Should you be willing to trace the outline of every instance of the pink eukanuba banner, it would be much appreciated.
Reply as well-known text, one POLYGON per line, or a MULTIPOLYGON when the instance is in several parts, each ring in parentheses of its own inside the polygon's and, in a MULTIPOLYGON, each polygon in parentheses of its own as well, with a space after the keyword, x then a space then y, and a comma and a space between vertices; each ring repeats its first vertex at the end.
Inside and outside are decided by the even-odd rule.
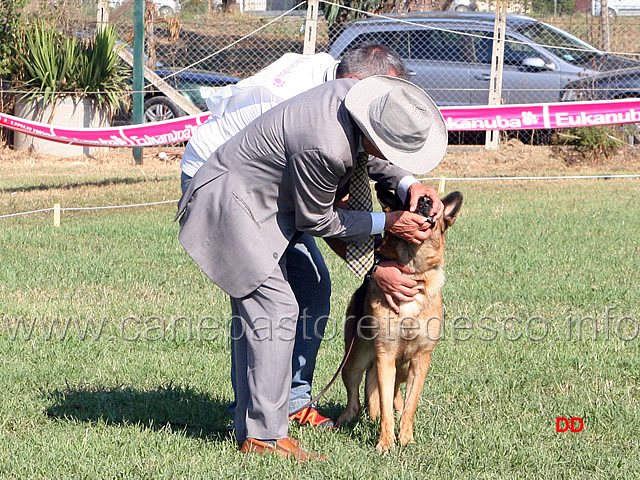
MULTIPOLYGON (((441 111, 449 131, 473 131, 539 129, 548 129, 640 123, 640 98, 591 102, 569 102, 565 103, 456 107, 441 107, 441 111)), ((76 145, 107 147, 157 146, 188 141, 193 135, 196 129, 210 118, 208 113, 202 113, 161 122, 117 127, 72 129, 61 126, 29 121, 6 114, 0 114, 0 125, 22 133, 57 142, 76 145)))

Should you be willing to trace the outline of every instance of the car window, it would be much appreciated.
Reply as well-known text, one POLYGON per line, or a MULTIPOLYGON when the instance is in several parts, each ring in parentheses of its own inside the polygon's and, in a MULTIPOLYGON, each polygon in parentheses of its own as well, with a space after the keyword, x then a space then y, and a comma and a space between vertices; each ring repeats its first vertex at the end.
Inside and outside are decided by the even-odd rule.
POLYGON ((579 64, 587 62, 594 57, 599 55, 600 52, 581 40, 569 34, 554 27, 540 22, 536 22, 517 27, 518 32, 526 37, 539 44, 544 45, 546 49, 550 51, 557 56, 570 63, 579 64))
MULTIPOLYGON (((512 37, 507 36, 504 48, 504 65, 522 65, 522 61, 526 58, 540 57, 540 54, 530 46, 518 41, 512 37)), ((470 36, 473 40, 474 47, 475 61, 478 63, 490 64, 492 52, 493 44, 492 38, 488 38, 486 32, 479 31, 477 32, 471 32, 470 36)))
POLYGON ((364 44, 375 43, 384 45, 395 51, 400 57, 405 59, 408 58, 408 48, 409 44, 408 39, 408 33, 405 31, 381 31, 377 32, 372 32, 364 33, 355 38, 351 43, 343 52, 345 52, 354 47, 364 44))
POLYGON ((472 45, 471 40, 468 36, 454 31, 430 29, 422 29, 409 32, 409 59, 454 62, 467 62, 471 60, 472 45))

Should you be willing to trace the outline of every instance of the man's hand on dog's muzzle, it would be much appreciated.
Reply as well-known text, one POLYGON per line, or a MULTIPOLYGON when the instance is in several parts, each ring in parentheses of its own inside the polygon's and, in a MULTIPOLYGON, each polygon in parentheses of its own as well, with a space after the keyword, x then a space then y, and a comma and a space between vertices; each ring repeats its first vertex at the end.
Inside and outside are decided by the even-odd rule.
POLYGON ((429 237, 432 225, 428 219, 421 215, 405 211, 393 211, 384 214, 386 215, 385 230, 394 235, 406 241, 416 244, 420 244, 429 237))
POLYGON ((408 192, 409 212, 415 212, 420 198, 427 195, 432 201, 431 215, 435 223, 442 215, 444 210, 444 206, 438 195, 436 190, 419 182, 417 182, 410 185, 408 192))

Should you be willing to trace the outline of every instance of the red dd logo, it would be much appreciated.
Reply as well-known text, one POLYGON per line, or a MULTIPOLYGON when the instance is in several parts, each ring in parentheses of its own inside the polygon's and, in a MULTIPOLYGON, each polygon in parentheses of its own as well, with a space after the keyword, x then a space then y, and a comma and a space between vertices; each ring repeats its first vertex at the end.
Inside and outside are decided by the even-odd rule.
POLYGON ((572 432, 579 432, 583 430, 583 420, 579 417, 572 417, 569 419, 565 417, 556 417, 556 432, 563 433, 569 430, 572 432))

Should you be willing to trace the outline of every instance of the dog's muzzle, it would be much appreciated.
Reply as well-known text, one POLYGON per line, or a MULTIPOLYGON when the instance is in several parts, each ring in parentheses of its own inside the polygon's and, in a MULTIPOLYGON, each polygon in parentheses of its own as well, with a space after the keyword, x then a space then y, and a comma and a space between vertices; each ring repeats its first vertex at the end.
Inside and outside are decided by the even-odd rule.
POLYGON ((427 196, 423 196, 419 198, 415 213, 419 214, 427 218, 427 220, 431 225, 432 228, 435 224, 434 220, 433 215, 430 215, 433 203, 431 198, 427 196))

